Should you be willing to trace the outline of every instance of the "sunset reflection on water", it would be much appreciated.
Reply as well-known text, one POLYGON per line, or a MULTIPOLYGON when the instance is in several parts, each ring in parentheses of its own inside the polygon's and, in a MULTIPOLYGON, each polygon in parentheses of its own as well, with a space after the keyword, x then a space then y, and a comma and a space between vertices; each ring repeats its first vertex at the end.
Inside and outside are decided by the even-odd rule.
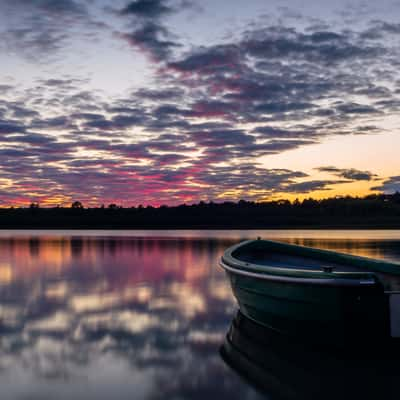
MULTIPOLYGON (((217 265, 219 257, 227 247, 246 237, 255 237, 253 233, 238 233, 234 236, 216 232, 209 233, 209 237, 189 235, 179 232, 150 237, 121 235, 99 236, 80 234, 40 234, 32 232, 13 236, 0 235, 0 382, 5 399, 50 398, 66 399, 77 398, 108 399, 118 393, 118 399, 199 398, 206 396, 237 399, 256 399, 259 395, 230 371, 219 357, 218 350, 236 310, 236 304, 224 273, 217 265)), ((298 237, 293 233, 279 238, 291 242, 350 252, 356 254, 400 260, 398 241, 363 239, 314 239, 298 237)))

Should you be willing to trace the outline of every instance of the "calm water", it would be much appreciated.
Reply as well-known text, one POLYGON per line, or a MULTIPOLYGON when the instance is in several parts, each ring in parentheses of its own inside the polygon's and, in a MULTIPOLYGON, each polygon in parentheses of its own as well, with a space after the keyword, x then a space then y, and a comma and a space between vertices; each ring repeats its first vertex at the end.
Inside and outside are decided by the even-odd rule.
POLYGON ((260 236, 400 262, 400 231, 178 231, 174 232, 148 231, 113 232, 4 231, 0 233, 0 377, 1 399, 201 399, 205 398, 256 399, 264 397, 223 362, 219 351, 237 308, 225 275, 216 264, 225 248, 243 239, 260 236))

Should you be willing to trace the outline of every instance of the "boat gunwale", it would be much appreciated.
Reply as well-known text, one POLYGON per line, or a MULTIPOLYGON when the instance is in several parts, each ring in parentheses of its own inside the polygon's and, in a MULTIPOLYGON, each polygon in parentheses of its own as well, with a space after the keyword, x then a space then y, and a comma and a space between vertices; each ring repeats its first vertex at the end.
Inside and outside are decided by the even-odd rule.
POLYGON ((276 275, 294 277, 304 277, 328 279, 332 278, 336 279, 340 278, 345 279, 377 279, 375 272, 384 272, 400 275, 400 264, 397 264, 374 259, 331 251, 267 240, 258 240, 247 240, 230 247, 225 252, 221 259, 224 264, 236 270, 241 270, 259 273, 265 275, 276 275), (235 251, 252 243, 257 243, 262 241, 269 246, 279 250, 288 250, 304 257, 316 258, 320 258, 341 264, 365 269, 359 272, 349 271, 327 271, 312 269, 301 269, 271 266, 262 265, 243 261, 233 256, 235 251), (364 270, 369 268, 369 272, 364 270))
POLYGON ((259 273, 232 267, 226 264, 221 260, 219 264, 224 270, 230 273, 240 275, 246 277, 278 282, 300 284, 309 284, 323 286, 364 286, 373 286, 378 284, 373 273, 368 276, 363 275, 357 278, 355 277, 348 278, 338 277, 325 277, 321 278, 317 277, 306 277, 282 275, 263 273, 259 273))

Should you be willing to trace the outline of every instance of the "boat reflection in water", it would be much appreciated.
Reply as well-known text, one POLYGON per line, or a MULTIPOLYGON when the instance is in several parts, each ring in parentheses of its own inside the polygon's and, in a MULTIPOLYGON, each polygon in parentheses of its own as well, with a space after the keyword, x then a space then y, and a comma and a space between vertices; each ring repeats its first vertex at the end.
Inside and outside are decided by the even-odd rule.
POLYGON ((380 398, 389 399, 398 399, 400 391, 398 384, 400 377, 400 353, 399 348, 393 345, 389 348, 380 343, 364 343, 363 347, 342 350, 338 353, 333 343, 326 343, 325 347, 297 342, 282 335, 249 319, 239 311, 232 322, 224 343, 220 350, 222 357, 227 364, 249 383, 270 399, 376 399, 380 398))

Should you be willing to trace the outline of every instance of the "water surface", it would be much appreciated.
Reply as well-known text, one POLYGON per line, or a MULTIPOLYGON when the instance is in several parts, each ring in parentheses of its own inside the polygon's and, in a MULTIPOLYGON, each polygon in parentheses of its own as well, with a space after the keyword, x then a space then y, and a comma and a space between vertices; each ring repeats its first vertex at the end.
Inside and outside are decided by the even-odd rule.
POLYGON ((287 231, 6 231, 0 232, 0 382, 3 399, 196 399, 211 398, 256 399, 264 397, 228 367, 220 357, 219 350, 237 308, 225 275, 217 265, 219 257, 227 247, 241 240, 258 236, 400 262, 400 231, 287 231))

